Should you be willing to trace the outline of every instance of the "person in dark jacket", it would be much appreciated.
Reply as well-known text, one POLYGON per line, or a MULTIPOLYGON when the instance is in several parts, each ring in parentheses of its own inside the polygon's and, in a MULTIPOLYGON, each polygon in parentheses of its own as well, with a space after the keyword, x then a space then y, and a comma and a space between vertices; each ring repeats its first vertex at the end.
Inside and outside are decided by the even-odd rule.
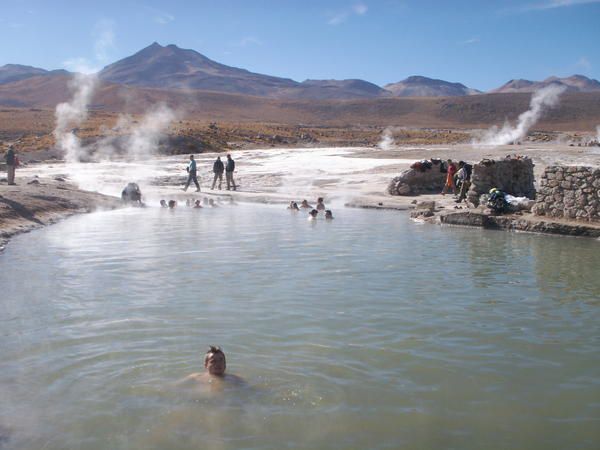
POLYGON ((227 154, 227 163, 225 169, 226 174, 227 190, 230 190, 231 185, 233 186, 233 190, 235 191, 237 187, 233 178, 233 174, 235 169, 235 163, 230 154, 227 154))
POLYGON ((466 197, 468 191, 470 187, 471 183, 472 165, 469 164, 463 161, 459 161, 459 170, 461 181, 459 196, 455 203, 461 203, 466 197))
POLYGON ((11 145, 6 153, 5 157, 7 168, 7 179, 9 185, 15 185, 14 178, 15 180, 15 169, 17 165, 17 159, 16 154, 12 145, 11 145))
POLYGON ((194 159, 194 155, 190 155, 190 162, 187 168, 186 169, 188 173, 188 179, 186 184, 183 190, 186 191, 191 183, 193 181, 196 186, 197 187, 196 192, 200 192, 200 186, 197 177, 197 169, 196 162, 194 159))
POLYGON ((222 188, 223 171, 225 170, 223 162, 221 160, 220 155, 215 161, 213 165, 214 178, 213 181, 212 185, 211 190, 214 190, 217 179, 219 180, 219 184, 218 189, 221 190, 222 188))

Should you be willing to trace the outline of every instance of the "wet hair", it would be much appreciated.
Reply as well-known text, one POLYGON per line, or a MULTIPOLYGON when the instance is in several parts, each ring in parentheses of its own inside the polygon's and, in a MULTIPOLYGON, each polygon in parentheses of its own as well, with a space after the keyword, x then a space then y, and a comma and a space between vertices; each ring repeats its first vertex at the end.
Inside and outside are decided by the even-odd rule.
POLYGON ((316 200, 319 202, 323 202, 324 198, 323 200, 323 197, 320 197, 316 200))
POLYGON ((312 216, 314 216, 318 215, 318 210, 314 209, 312 209, 309 214, 312 216))
POLYGON ((221 354, 223 357, 224 363, 226 367, 226 361, 224 353, 220 347, 211 345, 205 355, 204 360, 204 365, 206 366, 211 355, 221 354))
POLYGON ((326 215, 332 215, 332 211, 331 210, 327 210, 325 211, 326 215))

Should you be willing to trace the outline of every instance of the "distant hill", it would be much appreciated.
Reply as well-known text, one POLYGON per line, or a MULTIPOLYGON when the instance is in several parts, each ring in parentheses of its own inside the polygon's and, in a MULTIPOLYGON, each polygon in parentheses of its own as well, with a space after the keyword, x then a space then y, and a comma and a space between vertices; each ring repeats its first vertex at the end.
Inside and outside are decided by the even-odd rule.
POLYGON ((499 88, 489 91, 492 93, 529 93, 550 85, 565 86, 568 92, 600 92, 600 82, 594 79, 591 79, 582 75, 574 75, 569 77, 561 78, 553 76, 541 81, 533 81, 521 79, 515 80, 511 80, 499 88))
POLYGON ((0 67, 0 84, 8 83, 37 76, 56 75, 64 75, 69 73, 64 70, 56 70, 50 71, 43 69, 30 66, 14 64, 7 64, 0 67))
POLYGON ((358 79, 348 79, 346 80, 306 80, 293 88, 281 90, 276 96, 280 98, 301 99, 343 99, 374 98, 391 96, 390 92, 372 83, 358 79))
POLYGON ((460 83, 453 83, 442 80, 429 78, 421 76, 411 76, 402 81, 385 85, 384 88, 395 96, 400 97, 450 97, 472 95, 481 93, 481 92, 467 87, 460 83))
POLYGON ((99 74, 101 79, 109 82, 128 85, 173 89, 192 89, 279 98, 298 99, 302 98, 317 99, 332 99, 371 98, 389 95, 385 90, 371 83, 361 80, 307 80, 302 83, 289 79, 254 73, 247 70, 220 64, 193 50, 182 49, 174 45, 162 46, 156 42, 133 55, 116 62, 104 68, 99 74))
MULTIPOLYGON (((508 94, 489 94, 442 98, 424 97, 387 97, 370 99, 328 100, 272 98, 196 90, 162 89, 130 86, 101 82, 89 108, 96 111, 137 113, 144 113, 158 103, 163 102, 174 109, 185 112, 186 117, 209 121, 240 122, 265 122, 287 124, 393 126, 468 128, 486 128, 493 124, 502 124, 507 119, 514 121, 521 113, 529 108, 531 94, 524 93, 508 94)), ((60 102, 67 101, 71 96, 69 86, 70 76, 38 76, 14 82, 0 85, 0 107, 41 108, 51 110, 60 102)), ((582 93, 563 93, 559 107, 548 111, 537 125, 535 129, 554 130, 593 130, 600 121, 600 92, 582 93)))

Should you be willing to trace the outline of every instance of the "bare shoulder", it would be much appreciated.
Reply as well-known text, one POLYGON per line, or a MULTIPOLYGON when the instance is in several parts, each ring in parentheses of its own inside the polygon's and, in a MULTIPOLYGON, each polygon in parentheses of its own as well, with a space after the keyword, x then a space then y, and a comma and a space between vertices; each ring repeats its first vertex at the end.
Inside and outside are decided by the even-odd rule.
POLYGON ((182 386, 191 386, 206 382, 206 377, 205 373, 193 373, 175 383, 177 384, 175 385, 182 386))

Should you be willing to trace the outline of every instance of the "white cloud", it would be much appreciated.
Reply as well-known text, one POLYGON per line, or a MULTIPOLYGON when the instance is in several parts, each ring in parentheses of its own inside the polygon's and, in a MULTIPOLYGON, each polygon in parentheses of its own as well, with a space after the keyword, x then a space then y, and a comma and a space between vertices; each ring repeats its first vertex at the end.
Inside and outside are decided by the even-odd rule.
POLYGON ((354 15, 358 16, 362 16, 366 14, 368 10, 368 6, 363 3, 356 3, 349 8, 332 14, 331 14, 327 22, 330 25, 338 25, 343 23, 347 21, 350 17, 354 15))
POLYGON ((354 5, 353 4, 352 10, 353 8, 354 13, 358 15, 364 15, 368 11, 368 7, 364 4, 362 3, 358 3, 354 5))
POLYGON ((600 3, 600 0, 546 0, 544 2, 526 5, 517 9, 521 11, 544 10, 559 8, 564 7, 568 7, 585 4, 600 3))
POLYGON ((109 59, 109 52, 114 48, 115 42, 115 30, 114 32, 115 23, 111 20, 104 19, 99 21, 98 21, 94 27, 93 34, 95 41, 94 48, 96 60, 101 63, 106 63, 109 59))
POLYGON ((259 39, 254 36, 245 36, 239 41, 238 46, 243 47, 245 47, 253 45, 263 45, 263 42, 259 39))
POLYGON ((481 42, 480 41, 479 37, 474 37, 469 39, 468 39, 461 42, 462 45, 471 45, 477 43, 481 42))
POLYGON ((151 12, 153 18, 152 20, 156 23, 160 25, 166 25, 175 20, 175 16, 167 12, 159 10, 155 8, 150 6, 146 6, 146 9, 151 12))
POLYGON ((579 70, 583 70, 586 71, 591 69, 592 65, 588 59, 584 56, 583 56, 575 63, 574 67, 579 70))

